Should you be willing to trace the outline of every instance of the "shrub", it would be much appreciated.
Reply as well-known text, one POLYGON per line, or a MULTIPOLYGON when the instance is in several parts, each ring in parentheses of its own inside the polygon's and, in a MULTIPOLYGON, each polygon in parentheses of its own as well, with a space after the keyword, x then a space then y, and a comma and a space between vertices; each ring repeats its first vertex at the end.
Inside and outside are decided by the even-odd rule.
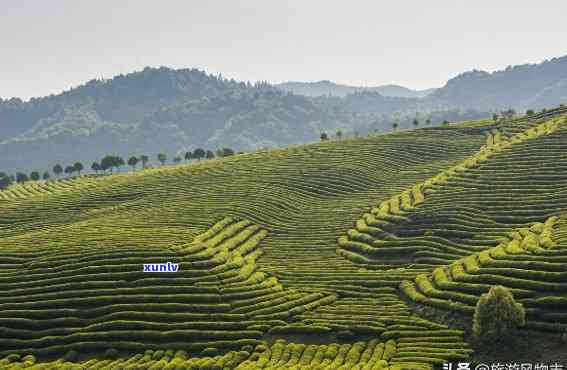
POLYGON ((113 360, 118 358, 119 354, 119 353, 116 349, 110 348, 111 349, 107 349, 104 353, 104 358, 107 359, 113 360))
POLYGON ((511 292, 506 288, 502 286, 493 286, 488 293, 483 294, 478 301, 474 314, 473 321, 473 335, 478 339, 490 342, 497 342, 507 338, 510 334, 510 330, 525 325, 525 312, 523 306, 516 302, 511 292))
POLYGON ((186 351, 182 350, 179 350, 175 352, 174 357, 177 358, 184 360, 187 360, 189 357, 188 353, 186 351))
POLYGON ((337 333, 337 338, 341 340, 352 340, 353 336, 354 338, 354 334, 352 331, 348 330, 342 330, 337 333))
POLYGON ((201 355, 207 357, 213 357, 218 355, 219 353, 218 349, 213 347, 207 347, 201 351, 201 355))
POLYGON ((389 361, 395 354, 397 350, 397 345, 396 343, 392 338, 385 343, 384 351, 382 357, 383 360, 389 361))
POLYGON ((11 354, 7 356, 6 359, 8 362, 9 363, 17 362, 20 361, 20 355, 18 354, 11 354))
POLYGON ((36 357, 32 355, 27 355, 22 358, 23 366, 24 367, 30 367, 36 363, 36 357))
POLYGON ((66 362, 77 362, 79 355, 79 353, 78 352, 74 350, 70 350, 63 356, 63 360, 66 362))

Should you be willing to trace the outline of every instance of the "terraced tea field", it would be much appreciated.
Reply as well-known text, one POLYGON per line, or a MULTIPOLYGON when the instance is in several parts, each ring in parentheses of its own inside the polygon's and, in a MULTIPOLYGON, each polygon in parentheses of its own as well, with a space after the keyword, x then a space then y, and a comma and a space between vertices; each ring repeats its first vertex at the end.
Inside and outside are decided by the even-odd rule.
POLYGON ((416 314, 416 304, 470 315, 480 295, 496 284, 507 286, 527 309, 527 330, 562 332, 567 328, 565 281, 567 270, 567 116, 559 109, 507 123, 479 122, 264 151, 186 165, 169 166, 136 172, 45 183, 30 183, 0 192, 0 364, 1 368, 170 369, 426 369, 449 360, 467 360, 473 351, 463 330, 416 314), (168 263, 178 266, 177 272, 144 272, 144 264, 168 263))

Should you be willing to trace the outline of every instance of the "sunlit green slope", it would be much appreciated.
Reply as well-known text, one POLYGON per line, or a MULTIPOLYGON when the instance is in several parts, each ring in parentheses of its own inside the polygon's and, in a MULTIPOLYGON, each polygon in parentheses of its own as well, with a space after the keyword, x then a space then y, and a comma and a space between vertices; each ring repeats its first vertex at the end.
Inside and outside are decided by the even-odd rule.
POLYGON ((230 158, 94 178, 81 178, 65 183, 29 184, 3 192, 0 201, 0 355, 5 363, 35 362, 69 359, 100 367, 122 368, 121 363, 153 360, 165 366, 172 361, 216 361, 230 356, 230 368, 341 368, 419 368, 451 359, 466 359, 471 352, 462 331, 412 314, 412 298, 428 304, 429 295, 418 287, 437 269, 505 241, 510 232, 561 213, 567 207, 562 196, 563 176, 555 174, 565 165, 559 154, 565 129, 558 110, 530 120, 497 124, 488 122, 402 132, 353 140, 336 141, 240 155, 230 158), (179 262, 177 273, 143 273, 143 263, 179 262), (371 229, 366 214, 383 221, 380 231, 371 229), (108 350, 117 350, 119 359, 111 360, 108 350), (380 213, 380 205, 387 203, 389 208, 380 213))
POLYGON ((493 130, 485 146, 474 155, 442 173, 382 202, 363 216, 347 234, 340 239, 340 253, 355 262, 366 264, 382 264, 386 259, 403 265, 411 263, 428 263, 441 266, 426 273, 416 273, 415 282, 406 281, 401 286, 404 293, 414 301, 471 315, 481 293, 486 293, 493 284, 509 287, 526 309, 528 328, 562 333, 567 330, 567 250, 561 226, 565 223, 563 217, 567 209, 567 143, 567 117, 560 116, 555 118, 535 119, 527 120, 493 130))

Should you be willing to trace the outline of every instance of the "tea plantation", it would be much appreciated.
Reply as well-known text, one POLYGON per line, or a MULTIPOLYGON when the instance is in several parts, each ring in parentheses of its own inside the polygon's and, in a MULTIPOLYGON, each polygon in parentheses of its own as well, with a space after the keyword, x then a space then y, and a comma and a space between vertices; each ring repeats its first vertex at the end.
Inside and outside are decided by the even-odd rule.
POLYGON ((567 175, 567 110, 559 108, 528 117, 498 122, 489 120, 242 154, 231 157, 106 176, 83 176, 66 180, 24 183, 0 192, 0 368, 59 369, 431 369, 435 364, 468 359, 475 354, 465 327, 421 313, 423 309, 460 315, 465 321, 472 316, 479 297, 495 285, 506 286, 526 309, 525 331, 560 334, 567 331, 567 175), (168 263, 178 266, 177 272, 144 272, 144 265, 168 263))

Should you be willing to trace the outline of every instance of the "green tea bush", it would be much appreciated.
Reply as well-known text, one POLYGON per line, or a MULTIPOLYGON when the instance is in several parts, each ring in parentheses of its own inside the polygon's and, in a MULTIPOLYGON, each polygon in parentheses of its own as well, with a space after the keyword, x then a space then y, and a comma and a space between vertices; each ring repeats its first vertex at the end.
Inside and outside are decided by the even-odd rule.
POLYGON ((103 357, 106 359, 114 360, 118 358, 119 354, 119 353, 116 349, 112 348, 108 348, 104 353, 103 357))
POLYGON ((68 351, 63 357, 63 360, 66 362, 77 362, 77 361, 79 357, 79 353, 77 351, 73 350, 70 350, 72 351, 68 351))
POLYGON ((22 364, 22 367, 31 367, 36 364, 37 360, 35 356, 31 355, 25 355, 27 356, 23 356, 21 360, 22 364))
POLYGON ((395 341, 391 339, 385 343, 384 351, 382 357, 383 360, 389 361, 395 354, 397 350, 397 345, 395 341))
POLYGON ((216 356, 219 354, 219 350, 216 348, 212 347, 208 347, 204 349, 200 352, 201 356, 210 357, 216 356))

